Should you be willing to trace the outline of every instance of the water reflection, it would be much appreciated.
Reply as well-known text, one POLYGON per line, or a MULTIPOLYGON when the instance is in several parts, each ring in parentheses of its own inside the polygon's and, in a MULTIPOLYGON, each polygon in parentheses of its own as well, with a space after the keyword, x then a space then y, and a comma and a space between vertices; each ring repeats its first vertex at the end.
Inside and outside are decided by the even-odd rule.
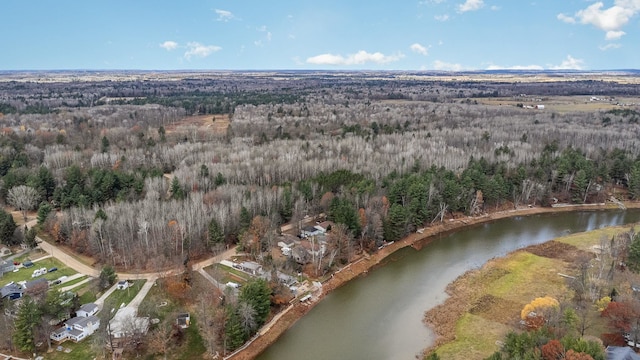
POLYGON ((640 210, 564 213, 503 219, 492 223, 470 227, 453 234, 441 237, 419 251, 409 248, 401 250, 393 255, 394 260, 364 277, 355 280, 326 297, 322 302, 287 332, 259 358, 260 360, 315 359, 414 359, 419 352, 433 342, 433 335, 421 322, 425 311, 444 301, 447 296, 444 291, 448 283, 470 269, 479 267, 491 258, 503 256, 516 249, 546 241, 562 235, 614 225, 635 222, 640 219, 640 210))

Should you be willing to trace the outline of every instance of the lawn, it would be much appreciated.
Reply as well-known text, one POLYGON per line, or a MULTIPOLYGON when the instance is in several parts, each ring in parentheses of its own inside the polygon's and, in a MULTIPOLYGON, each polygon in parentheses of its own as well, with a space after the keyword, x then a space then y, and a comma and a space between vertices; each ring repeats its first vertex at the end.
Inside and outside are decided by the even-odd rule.
POLYGON ((133 285, 124 290, 116 290, 104 301, 106 302, 108 301, 117 306, 120 306, 120 304, 128 304, 138 293, 144 284, 148 280, 143 279, 141 280, 135 280, 131 281, 133 285))
POLYGON ((163 321, 168 314, 173 314, 179 310, 178 306, 167 294, 162 286, 153 286, 141 303, 139 309, 139 314, 153 318, 157 318, 163 321))
POLYGON ((226 283, 230 281, 239 283, 243 284, 251 279, 250 275, 239 270, 217 263, 209 267, 205 268, 205 272, 206 271, 216 279, 215 272, 219 271, 222 276, 221 283, 226 283))
POLYGON ((76 271, 66 266, 61 262, 54 258, 48 258, 35 262, 33 267, 25 268, 20 267, 17 272, 13 272, 5 273, 1 280, 1 284, 6 284, 12 281, 17 282, 26 280, 29 281, 39 278, 45 278, 50 281, 57 279, 62 276, 69 276, 77 273, 76 271), (32 275, 35 270, 43 267, 49 269, 57 267, 57 271, 40 276, 36 278, 32 278, 32 275))
MULTIPOLYGON (((73 341, 66 341, 61 344, 62 348, 68 349, 72 350, 70 352, 56 351, 57 345, 53 344, 52 343, 53 351, 45 354, 41 352, 39 355, 43 355, 45 359, 50 360, 80 360, 93 359, 96 357, 96 353, 91 349, 91 337, 89 337, 84 340, 78 343, 74 343, 73 341)), ((45 352, 48 345, 44 344, 45 352)))

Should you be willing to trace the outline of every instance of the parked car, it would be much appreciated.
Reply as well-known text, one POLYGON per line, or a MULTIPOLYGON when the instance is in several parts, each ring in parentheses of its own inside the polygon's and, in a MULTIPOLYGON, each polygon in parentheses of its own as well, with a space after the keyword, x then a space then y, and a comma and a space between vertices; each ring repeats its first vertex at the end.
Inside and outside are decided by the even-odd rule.
POLYGON ((32 261, 28 260, 23 262, 23 267, 28 268, 33 267, 34 265, 32 261))
POLYGON ((53 281, 52 280, 51 285, 57 285, 61 284, 62 281, 59 279, 53 281))
POLYGON ((58 270, 57 267, 53 267, 48 270, 49 273, 54 272, 58 270))

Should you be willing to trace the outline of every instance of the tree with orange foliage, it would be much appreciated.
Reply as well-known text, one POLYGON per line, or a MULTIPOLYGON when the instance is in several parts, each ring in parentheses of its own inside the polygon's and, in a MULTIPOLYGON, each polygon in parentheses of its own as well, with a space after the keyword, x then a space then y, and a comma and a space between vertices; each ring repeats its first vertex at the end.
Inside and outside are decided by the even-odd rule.
POLYGON ((530 302, 529 304, 525 305, 521 312, 521 319, 525 321, 527 327, 531 329, 537 329, 544 325, 546 321, 544 313, 551 309, 555 309, 559 308, 559 302, 555 299, 549 296, 537 298, 530 302))
POLYGON ((541 352, 544 360, 560 360, 564 359, 564 353, 565 355, 564 347, 560 341, 556 339, 552 339, 546 344, 541 347, 541 352))

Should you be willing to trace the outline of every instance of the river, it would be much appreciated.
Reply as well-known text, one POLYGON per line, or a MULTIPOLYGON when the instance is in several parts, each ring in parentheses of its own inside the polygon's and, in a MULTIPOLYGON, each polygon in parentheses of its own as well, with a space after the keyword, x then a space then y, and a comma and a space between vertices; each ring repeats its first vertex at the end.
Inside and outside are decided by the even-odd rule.
POLYGON ((389 359, 413 359, 434 341, 433 334, 422 322, 424 312, 446 300, 445 287, 468 270, 480 267, 491 258, 503 256, 516 249, 544 242, 560 236, 615 225, 626 224, 640 221, 640 210, 615 211, 570 212, 509 218, 465 228, 451 234, 439 237, 419 251, 409 248, 402 249, 390 256, 386 264, 372 271, 368 275, 354 280, 325 297, 320 303, 286 332, 257 359, 264 360, 389 359))

